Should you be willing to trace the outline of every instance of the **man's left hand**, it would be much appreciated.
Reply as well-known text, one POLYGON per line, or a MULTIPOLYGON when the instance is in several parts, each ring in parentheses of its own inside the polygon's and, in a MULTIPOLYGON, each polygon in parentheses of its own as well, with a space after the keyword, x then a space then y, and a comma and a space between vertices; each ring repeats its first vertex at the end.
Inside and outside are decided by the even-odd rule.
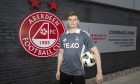
POLYGON ((96 83, 99 84, 102 82, 103 82, 104 78, 102 73, 97 73, 96 76, 96 83))

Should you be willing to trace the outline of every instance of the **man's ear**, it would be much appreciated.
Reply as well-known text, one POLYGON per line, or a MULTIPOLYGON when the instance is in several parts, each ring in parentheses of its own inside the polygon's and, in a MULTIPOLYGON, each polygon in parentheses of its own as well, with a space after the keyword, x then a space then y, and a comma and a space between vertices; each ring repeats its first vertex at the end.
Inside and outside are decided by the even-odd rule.
POLYGON ((78 19, 78 25, 80 21, 78 19))

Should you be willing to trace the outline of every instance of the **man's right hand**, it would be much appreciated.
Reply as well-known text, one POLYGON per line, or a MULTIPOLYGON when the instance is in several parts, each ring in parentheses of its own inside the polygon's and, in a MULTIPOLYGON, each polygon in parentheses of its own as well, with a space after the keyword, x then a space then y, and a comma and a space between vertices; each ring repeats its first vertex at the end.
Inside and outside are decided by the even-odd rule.
POLYGON ((56 75, 56 79, 59 80, 60 80, 60 72, 57 72, 56 75))

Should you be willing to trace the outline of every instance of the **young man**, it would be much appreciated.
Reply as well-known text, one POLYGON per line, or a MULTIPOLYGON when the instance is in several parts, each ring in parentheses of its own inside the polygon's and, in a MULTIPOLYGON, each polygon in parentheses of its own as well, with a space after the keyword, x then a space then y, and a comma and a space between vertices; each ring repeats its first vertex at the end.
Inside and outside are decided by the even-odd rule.
POLYGON ((60 84, 85 84, 85 80, 84 76, 85 72, 84 73, 84 68, 80 60, 80 57, 84 50, 84 46, 85 46, 95 54, 97 69, 96 82, 99 83, 103 80, 103 77, 101 65, 101 61, 100 54, 97 47, 93 45, 93 42, 91 38, 90 39, 90 34, 83 30, 78 29, 79 19, 77 13, 73 11, 69 12, 67 17, 68 19, 68 28, 67 32, 61 35, 60 40, 60 48, 58 56, 58 61, 56 77, 57 80, 60 80, 60 84))

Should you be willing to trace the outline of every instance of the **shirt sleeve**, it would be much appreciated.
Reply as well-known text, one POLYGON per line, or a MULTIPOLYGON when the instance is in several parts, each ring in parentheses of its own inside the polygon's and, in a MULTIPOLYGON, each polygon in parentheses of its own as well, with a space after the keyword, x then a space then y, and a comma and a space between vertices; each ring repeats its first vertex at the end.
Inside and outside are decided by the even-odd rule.
POLYGON ((87 31, 83 30, 84 40, 84 44, 87 48, 88 49, 90 50, 93 46, 94 47, 93 41, 91 37, 90 36, 90 35, 87 31))
POLYGON ((63 33, 60 37, 60 48, 63 49, 64 49, 63 42, 63 33))

